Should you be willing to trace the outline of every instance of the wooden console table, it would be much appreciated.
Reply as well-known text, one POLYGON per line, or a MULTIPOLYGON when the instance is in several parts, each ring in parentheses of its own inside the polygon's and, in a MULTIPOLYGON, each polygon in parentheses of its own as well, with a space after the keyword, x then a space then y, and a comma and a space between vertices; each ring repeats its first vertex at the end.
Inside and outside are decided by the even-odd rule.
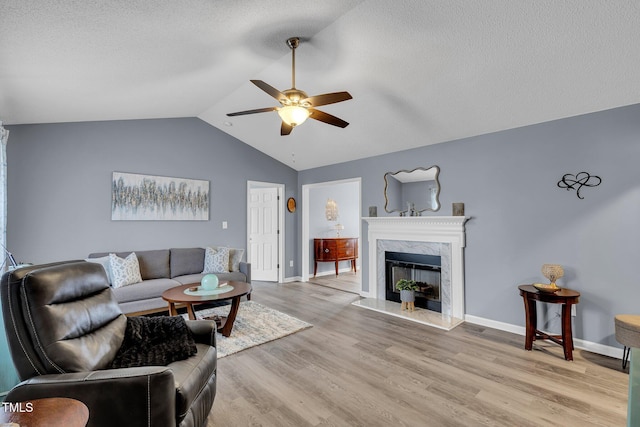
POLYGON ((525 349, 530 351, 534 340, 539 339, 547 339, 563 346, 565 359, 568 360, 573 360, 572 352, 574 347, 573 344, 571 314, 571 306, 579 302, 580 293, 573 290, 564 288, 555 293, 541 292, 531 285, 519 285, 520 294, 524 299, 526 322, 526 328, 525 349), (562 323, 562 335, 550 335, 540 331, 537 328, 537 317, 536 300, 547 303, 562 304, 562 311, 561 315, 562 323))
POLYGON ((351 268, 356 273, 356 260, 358 257, 358 238, 345 238, 337 237, 335 238, 318 238, 314 239, 314 278, 316 275, 318 262, 335 262, 336 277, 338 274, 338 265, 339 261, 351 261, 351 268))

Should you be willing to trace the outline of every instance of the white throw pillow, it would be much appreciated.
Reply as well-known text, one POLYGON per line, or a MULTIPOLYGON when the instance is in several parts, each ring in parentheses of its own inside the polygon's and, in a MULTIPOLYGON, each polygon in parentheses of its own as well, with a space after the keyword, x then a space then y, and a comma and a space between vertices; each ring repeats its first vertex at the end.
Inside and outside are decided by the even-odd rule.
POLYGON ((141 282, 142 280, 140 272, 139 264, 136 253, 134 251, 125 258, 121 258, 114 254, 109 254, 110 265, 111 269, 112 285, 113 288, 117 288, 141 282))
POLYGON ((85 261, 90 262, 101 264, 106 273, 110 287, 112 284, 111 272, 110 265, 110 260, 108 254, 107 256, 96 258, 89 258, 85 259, 85 261))
POLYGON ((203 274, 216 273, 225 273, 229 272, 229 248, 224 247, 220 247, 215 249, 211 247, 207 247, 205 250, 205 257, 203 274))
POLYGON ((241 261, 243 257, 244 251, 244 249, 240 249, 230 248, 230 255, 229 270, 232 272, 236 272, 240 271, 239 264, 241 261))

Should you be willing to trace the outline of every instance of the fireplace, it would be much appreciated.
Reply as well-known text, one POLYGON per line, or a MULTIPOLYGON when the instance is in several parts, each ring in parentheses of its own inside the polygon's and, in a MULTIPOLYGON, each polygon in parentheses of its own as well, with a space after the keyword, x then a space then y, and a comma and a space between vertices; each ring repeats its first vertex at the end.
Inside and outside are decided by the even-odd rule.
POLYGON ((441 256, 420 254, 385 251, 385 294, 386 300, 400 302, 400 293, 395 288, 395 283, 401 279, 407 279, 414 280, 419 287, 419 290, 415 292, 415 306, 438 312, 442 312, 441 291, 441 256))
MULTIPOLYGON (((423 322, 435 326, 449 329, 462 322, 465 316, 464 305, 464 267, 465 223, 469 218, 460 216, 423 216, 419 217, 379 217, 363 218, 368 224, 368 238, 366 251, 368 264, 363 273, 363 286, 361 306, 403 317, 398 303, 386 300, 386 273, 385 252, 392 252, 440 257, 440 283, 439 296, 441 312, 436 314, 441 318, 437 323, 432 320, 433 316, 423 322)), ((409 316, 414 321, 420 312, 426 315, 432 314, 431 310, 417 310, 409 316)), ((413 264, 437 265, 437 262, 427 261, 413 264)))

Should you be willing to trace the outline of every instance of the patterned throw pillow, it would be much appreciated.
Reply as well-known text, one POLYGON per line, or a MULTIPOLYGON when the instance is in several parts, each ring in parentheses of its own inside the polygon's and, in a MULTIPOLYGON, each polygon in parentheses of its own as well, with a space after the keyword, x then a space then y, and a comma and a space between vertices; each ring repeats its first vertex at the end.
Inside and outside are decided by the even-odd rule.
POLYGON ((240 271, 239 264, 241 261, 244 253, 244 249, 238 249, 230 248, 230 255, 229 270, 232 272, 236 272, 240 271))
POLYGON ((205 250, 205 254, 204 267, 203 274, 216 273, 225 273, 229 272, 229 248, 223 247, 219 247, 215 249, 211 247, 207 247, 205 250))
POLYGON ((123 259, 112 253, 109 254, 112 284, 113 288, 117 288, 141 282, 142 280, 140 272, 139 263, 135 252, 133 252, 123 259))

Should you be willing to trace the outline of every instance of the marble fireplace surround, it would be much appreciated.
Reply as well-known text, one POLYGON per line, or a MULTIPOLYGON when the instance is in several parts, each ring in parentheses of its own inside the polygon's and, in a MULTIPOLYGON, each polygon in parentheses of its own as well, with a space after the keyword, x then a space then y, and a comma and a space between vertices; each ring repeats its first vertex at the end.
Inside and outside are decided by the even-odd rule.
MULTIPOLYGON (((388 251, 440 255, 442 263, 441 291, 442 309, 441 316, 445 318, 464 319, 464 269, 465 223, 469 218, 461 216, 421 216, 419 217, 367 217, 363 218, 368 224, 369 291, 363 297, 374 300, 379 305, 385 301, 385 279, 384 252, 388 251)), ((366 300, 361 305, 366 306, 366 300)))

